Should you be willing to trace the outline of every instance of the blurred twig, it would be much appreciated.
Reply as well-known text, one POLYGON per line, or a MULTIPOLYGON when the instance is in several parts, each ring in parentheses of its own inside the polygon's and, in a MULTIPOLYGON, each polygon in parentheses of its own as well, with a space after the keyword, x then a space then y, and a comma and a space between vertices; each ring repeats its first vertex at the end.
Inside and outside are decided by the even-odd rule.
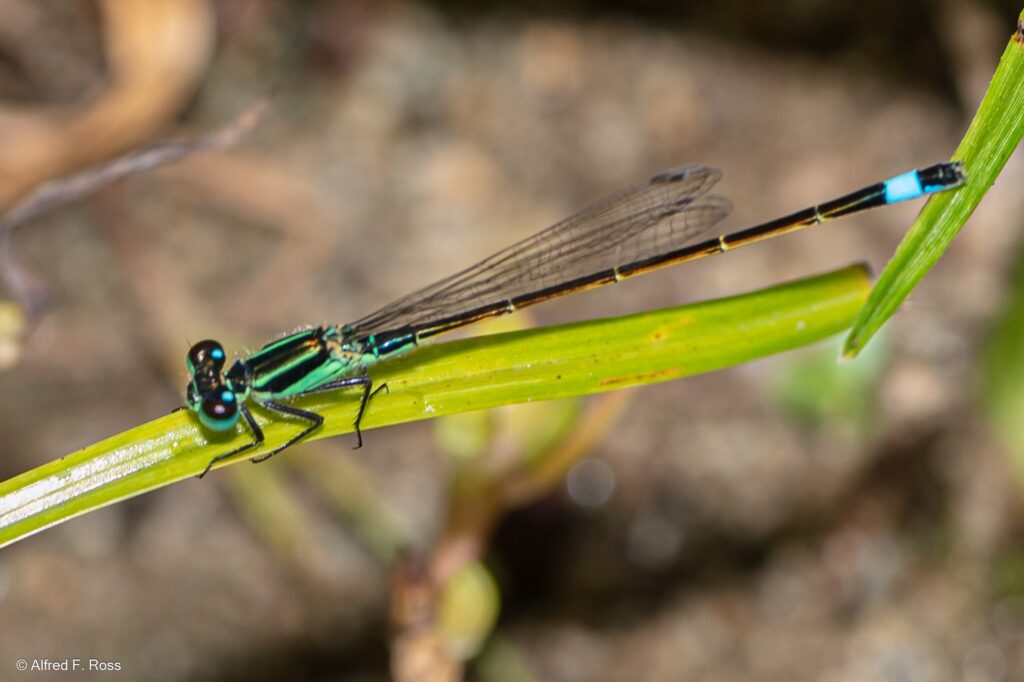
POLYGON ((440 587, 433 576, 428 563, 422 556, 410 552, 400 556, 393 570, 391 610, 392 633, 391 652, 391 671, 396 682, 455 682, 462 679, 462 664, 449 653, 437 624, 440 596, 440 587))
MULTIPOLYGON (((0 302, 0 313, 7 322, 0 331, 0 368, 13 364, 20 353, 20 341, 47 299, 42 279, 13 262, 9 247, 11 228, 48 207, 71 200, 57 196, 56 187, 40 185, 147 142, 189 100, 208 63, 214 44, 214 12, 209 0, 149 0, 145 2, 121 2, 117 0, 98 0, 107 84, 92 100, 67 106, 0 106, 0 215, 0 272, 21 309, 8 302, 0 302)), ((37 21, 46 14, 40 10, 37 21)))
POLYGON ((134 151, 110 161, 44 184, 16 204, 0 218, 0 272, 6 285, 31 319, 40 313, 46 299, 45 290, 40 280, 25 266, 17 261, 11 244, 14 228, 44 211, 79 199, 128 176, 181 160, 197 152, 233 145, 256 125, 269 106, 270 96, 261 99, 244 111, 239 117, 217 130, 183 140, 161 142, 139 151, 134 151))
POLYGON ((101 0, 97 3, 102 25, 103 53, 109 83, 93 101, 77 106, 72 113, 51 106, 0 110, 0 209, 5 208, 45 181, 94 164, 146 142, 189 100, 208 63, 214 43, 214 13, 209 0, 148 0, 144 2, 124 2, 120 0, 101 0))

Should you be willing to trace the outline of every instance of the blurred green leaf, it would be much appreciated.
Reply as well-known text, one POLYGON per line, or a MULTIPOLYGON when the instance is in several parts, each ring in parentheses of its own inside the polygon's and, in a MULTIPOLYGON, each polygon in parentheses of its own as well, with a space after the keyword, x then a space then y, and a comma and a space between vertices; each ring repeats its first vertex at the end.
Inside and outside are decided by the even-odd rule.
POLYGON ((316 542, 315 535, 296 497, 292 494, 288 485, 273 467, 251 467, 239 471, 227 480, 234 492, 237 505, 253 529, 272 547, 281 555, 297 566, 304 565, 303 556, 316 542))
POLYGON ((980 391, 984 406, 995 427, 1009 448, 1022 485, 1024 482, 1024 250, 1018 258, 1015 277, 1009 292, 1010 297, 1003 313, 991 334, 983 359, 980 391))
MULTIPOLYGON (((389 565, 400 551, 411 542, 411 534, 394 508, 388 504, 372 475, 354 456, 341 454, 334 448, 319 443, 304 450, 319 450, 299 460, 287 460, 288 464, 302 476, 326 505, 383 565, 389 565)), ((271 469, 271 467, 249 467, 249 469, 271 469)))
POLYGON ((860 433, 869 427, 870 417, 888 354, 886 344, 880 343, 869 349, 855 362, 836 362, 836 356, 842 341, 837 339, 799 353, 783 367, 771 385, 772 394, 782 408, 799 421, 812 426, 844 425, 860 433))
POLYGON ((472 562, 462 567, 445 586, 439 607, 439 627, 448 647, 459 659, 464 661, 476 655, 490 635, 497 620, 500 607, 500 595, 496 582, 487 568, 479 562, 472 562))
POLYGON ((1018 547, 1009 547, 1003 552, 995 556, 992 561, 989 579, 989 590, 998 597, 1024 597, 1024 552, 1018 547))
MULTIPOLYGON (((619 317, 427 345, 403 357, 375 366, 372 379, 389 384, 390 392, 378 394, 367 411, 363 429, 518 403, 604 392, 707 372, 814 342, 846 328, 862 304, 870 284, 863 266, 855 267, 721 300, 619 317)), ((243 429, 215 440, 200 428, 190 413, 180 410, 0 483, 0 546, 83 513, 200 473, 214 456, 249 442, 251 436, 243 429)), ((295 404, 321 413, 327 421, 309 440, 350 432, 359 401, 358 391, 340 391, 295 400, 295 404)), ((266 435, 266 443, 219 466, 250 458, 284 443, 301 425, 254 410, 266 435)))
POLYGON ((881 275, 846 338, 843 353, 845 357, 855 357, 878 330, 895 312, 905 298, 941 256, 990 188, 1024 134, 1024 28, 1024 12, 1021 12, 1017 29, 1004 52, 977 112, 964 138, 952 158, 963 162, 968 176, 966 184, 957 190, 936 194, 931 197, 881 275))
POLYGON ((483 682, 534 682, 538 679, 531 670, 525 658, 512 642, 495 635, 488 642, 484 649, 474 662, 474 670, 483 682))
POLYGON ((496 425, 492 411, 483 411, 446 415, 435 422, 435 437, 442 450, 457 461, 467 461, 476 459, 486 452, 493 439, 496 425))

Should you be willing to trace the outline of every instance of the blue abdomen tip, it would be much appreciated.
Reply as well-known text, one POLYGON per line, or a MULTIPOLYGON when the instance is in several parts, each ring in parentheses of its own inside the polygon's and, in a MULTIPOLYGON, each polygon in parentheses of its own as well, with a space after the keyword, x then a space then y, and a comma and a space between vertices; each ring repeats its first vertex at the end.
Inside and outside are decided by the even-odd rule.
POLYGON ((890 179, 884 183, 886 203, 895 203, 912 199, 922 196, 924 193, 919 177, 918 172, 915 170, 901 174, 890 179))

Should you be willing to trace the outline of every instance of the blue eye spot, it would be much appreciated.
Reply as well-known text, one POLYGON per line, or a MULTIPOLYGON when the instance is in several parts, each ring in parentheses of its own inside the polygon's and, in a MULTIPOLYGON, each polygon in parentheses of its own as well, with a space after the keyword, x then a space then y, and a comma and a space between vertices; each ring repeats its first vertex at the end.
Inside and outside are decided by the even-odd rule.
POLYGON ((221 395, 221 401, 230 403, 235 401, 235 396, 233 392, 225 390, 221 395))
POLYGON ((224 351, 218 348, 211 351, 211 357, 215 359, 219 360, 224 358, 224 351))

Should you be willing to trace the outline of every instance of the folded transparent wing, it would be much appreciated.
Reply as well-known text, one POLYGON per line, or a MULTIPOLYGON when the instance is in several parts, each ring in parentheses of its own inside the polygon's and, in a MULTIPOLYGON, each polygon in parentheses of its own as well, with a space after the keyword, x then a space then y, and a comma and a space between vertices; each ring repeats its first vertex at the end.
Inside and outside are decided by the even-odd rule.
POLYGON ((666 171, 605 198, 553 226, 508 247, 464 270, 408 295, 349 325, 359 336, 407 328, 418 329, 436 321, 626 264, 636 262, 683 247, 705 233, 729 213, 731 206, 727 199, 706 193, 721 177, 720 171, 706 166, 688 165, 666 171))

